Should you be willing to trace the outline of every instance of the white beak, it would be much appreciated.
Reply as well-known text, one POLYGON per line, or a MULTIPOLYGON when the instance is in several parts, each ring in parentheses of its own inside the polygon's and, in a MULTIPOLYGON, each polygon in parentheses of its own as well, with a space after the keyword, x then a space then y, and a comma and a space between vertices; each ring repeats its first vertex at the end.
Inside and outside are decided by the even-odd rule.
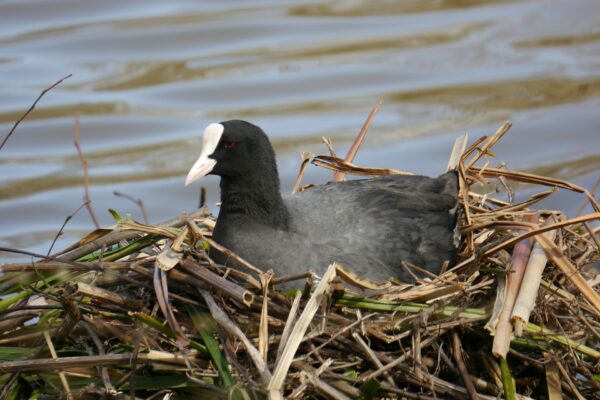
POLYGON ((185 183, 186 186, 211 172, 216 164, 216 160, 208 157, 213 154, 217 147, 224 130, 224 125, 217 123, 212 123, 205 128, 203 135, 203 146, 199 157, 190 170, 186 178, 185 183))

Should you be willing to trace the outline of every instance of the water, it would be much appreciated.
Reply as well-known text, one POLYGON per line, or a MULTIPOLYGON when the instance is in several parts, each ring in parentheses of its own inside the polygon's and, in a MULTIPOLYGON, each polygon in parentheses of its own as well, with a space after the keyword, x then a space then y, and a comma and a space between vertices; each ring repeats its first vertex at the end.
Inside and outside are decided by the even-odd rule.
MULTIPOLYGON (((114 195, 115 190, 143 200, 151 222, 158 223, 197 207, 198 187, 184 188, 184 176, 198 154, 202 129, 210 122, 233 118, 247 119, 261 126, 271 136, 277 151, 284 190, 288 193, 297 174, 300 151, 326 152, 319 137, 329 135, 342 155, 380 95, 385 101, 356 160, 357 164, 435 175, 444 170, 454 138, 466 132, 473 138, 493 132, 504 120, 512 120, 514 127, 497 147, 495 163, 505 161, 510 168, 545 173, 591 188, 600 176, 600 2, 594 1, 369 1, 153 2, 120 1, 86 2, 21 0, 0 2, 0 136, 4 136, 42 90, 70 72, 73 76, 47 94, 0 151, 0 245, 45 253, 63 221, 83 203, 82 169, 73 144, 74 118, 80 114, 82 147, 89 165, 92 204, 103 226, 113 224, 108 207, 142 220, 139 208, 131 201, 114 195)), ((94 227, 85 210, 81 210, 68 224, 56 247, 63 248, 94 227)), ((543 204, 573 214, 584 199, 561 192, 543 204)), ((210 205, 218 201, 217 178, 206 178, 210 205)), ((310 170, 306 182, 326 182, 329 173, 310 170)), ((28 258, 0 252, 1 261, 28 258)))

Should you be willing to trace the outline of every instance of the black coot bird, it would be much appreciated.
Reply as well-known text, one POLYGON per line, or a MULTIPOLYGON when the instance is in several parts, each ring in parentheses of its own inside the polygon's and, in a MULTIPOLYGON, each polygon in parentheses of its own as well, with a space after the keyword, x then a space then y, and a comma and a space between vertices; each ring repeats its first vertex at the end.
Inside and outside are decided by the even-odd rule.
MULTIPOLYGON (((272 269, 278 277, 302 273, 311 270, 320 275, 334 261, 342 264, 359 276, 380 282, 393 278, 403 281, 412 281, 411 275, 401 265, 402 260, 437 273, 445 260, 452 262, 456 255, 455 230, 457 222, 457 175, 453 171, 436 178, 394 175, 371 179, 354 180, 317 186, 286 199, 282 198, 274 151, 266 134, 258 127, 242 120, 233 120, 210 124, 204 131, 202 152, 186 178, 186 185, 208 174, 220 175, 221 207, 213 235, 214 240, 233 251, 254 265, 265 270, 272 269)), ((232 262, 211 254, 219 262, 232 262)))

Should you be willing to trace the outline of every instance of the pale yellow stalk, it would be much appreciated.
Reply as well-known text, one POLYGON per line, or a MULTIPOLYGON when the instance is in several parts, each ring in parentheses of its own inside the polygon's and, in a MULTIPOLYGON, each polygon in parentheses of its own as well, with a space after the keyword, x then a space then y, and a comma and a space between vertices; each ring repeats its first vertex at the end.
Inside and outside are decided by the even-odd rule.
MULTIPOLYGON (((530 254, 532 244, 530 239, 524 239, 516 244, 512 254, 511 267, 508 275, 506 279, 506 284, 504 296, 504 303, 495 325, 494 339, 492 350, 493 355, 498 358, 505 358, 508 352, 513 333, 513 329, 510 318, 522 281, 530 254)), ((529 216, 528 220, 534 220, 536 216, 529 216)))
MULTIPOLYGON (((523 325, 528 322, 531 313, 534 308, 543 272, 548 261, 548 257, 543 247, 539 242, 539 238, 542 236, 552 242, 556 234, 555 229, 544 233, 535 237, 536 241, 531 252, 521 287, 511 315, 511 319, 514 323, 516 336, 521 336, 523 325)), ((550 216, 546 221, 544 225, 550 225, 554 223, 554 219, 550 216)))

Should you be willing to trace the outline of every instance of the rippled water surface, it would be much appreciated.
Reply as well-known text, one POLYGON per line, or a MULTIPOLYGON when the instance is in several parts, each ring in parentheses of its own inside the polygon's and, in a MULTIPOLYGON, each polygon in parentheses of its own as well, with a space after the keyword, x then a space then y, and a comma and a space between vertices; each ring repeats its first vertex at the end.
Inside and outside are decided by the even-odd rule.
MULTIPOLYGON (((43 89, 71 72, 73 76, 47 94, 0 151, 0 245, 45 253, 65 218, 83 204, 82 170, 73 144, 74 116, 80 114, 82 147, 89 164, 91 199, 102 224, 112 224, 108 207, 142 220, 138 206, 113 192, 118 191, 143 200, 152 223, 169 219, 198 206, 198 187, 184 188, 182 179, 198 154, 202 129, 207 123, 232 118, 247 119, 261 126, 273 138, 285 191, 289 191, 297 172, 300 151, 325 152, 319 137, 330 136, 339 152, 343 154, 380 95, 385 101, 356 162, 363 165, 393 168, 434 175, 444 170, 454 138, 468 131, 471 138, 491 133, 507 119, 515 126, 497 147, 494 163, 504 161, 511 168, 549 174, 591 188, 600 176, 600 1, 492 1, 460 0, 354 1, 232 1, 124 2, 115 0, 86 2, 21 0, 0 2, 0 134, 2 138, 43 89)), ((94 227, 84 209, 71 220, 56 247, 64 247, 94 227)), ((574 213, 583 199, 564 193, 549 199, 544 205, 574 213)), ((217 181, 213 176, 205 180, 211 205, 218 201, 217 181)), ((306 180, 323 183, 330 175, 312 170, 306 180)), ((16 259, 14 255, 0 253, 1 260, 16 259)))

